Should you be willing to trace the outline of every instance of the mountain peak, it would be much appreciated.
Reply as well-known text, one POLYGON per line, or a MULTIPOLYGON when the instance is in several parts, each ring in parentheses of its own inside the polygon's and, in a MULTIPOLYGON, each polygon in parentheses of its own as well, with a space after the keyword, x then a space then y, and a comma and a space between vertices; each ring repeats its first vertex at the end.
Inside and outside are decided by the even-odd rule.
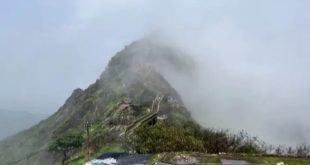
POLYGON ((163 69, 176 71, 181 72, 192 72, 195 68, 194 61, 185 53, 175 46, 168 44, 162 43, 149 37, 134 42, 126 47, 121 51, 116 54, 110 61, 107 68, 123 68, 121 69, 132 67, 138 67, 142 66, 147 67, 151 67, 160 72, 164 70, 163 69))
POLYGON ((16 164, 26 164, 41 163, 54 164, 58 161, 47 153, 47 148, 54 138, 60 136, 73 129, 80 130, 84 130, 84 124, 88 122, 95 126, 101 130, 110 130, 109 132, 99 133, 96 145, 100 147, 102 141, 110 137, 110 141, 114 143, 119 142, 127 127, 133 124, 142 117, 147 116, 154 107, 154 101, 160 96, 160 101, 157 112, 150 115, 167 116, 161 119, 178 120, 191 120, 190 114, 185 107, 181 98, 175 89, 166 80, 162 73, 166 70, 175 70, 179 71, 193 66, 190 60, 184 60, 184 54, 170 46, 160 44, 147 38, 134 42, 115 55, 110 61, 106 69, 97 81, 84 90, 79 88, 74 90, 72 94, 66 101, 64 105, 53 115, 30 129, 20 133, 4 142, 0 142, 0 161, 5 164, 9 164, 13 162, 16 164), (15 153, 15 147, 18 147, 21 152, 15 153), (30 155, 34 155, 29 158, 23 159, 30 155), (31 150, 26 146, 32 146, 31 150))

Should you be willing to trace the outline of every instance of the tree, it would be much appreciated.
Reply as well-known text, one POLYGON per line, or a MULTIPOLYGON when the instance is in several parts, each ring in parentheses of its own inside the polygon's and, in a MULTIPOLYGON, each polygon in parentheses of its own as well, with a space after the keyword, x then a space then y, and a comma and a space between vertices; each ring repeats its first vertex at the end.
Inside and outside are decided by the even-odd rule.
POLYGON ((297 146, 296 149, 296 155, 299 157, 305 157, 309 155, 310 151, 310 146, 309 146, 306 144, 301 144, 297 146))
POLYGON ((78 132, 73 133, 71 132, 55 139, 49 147, 49 151, 56 153, 62 153, 63 157, 62 162, 63 165, 65 165, 65 164, 71 153, 72 152, 77 149, 81 148, 83 144, 83 137, 81 133, 76 133, 78 132))
POLYGON ((296 155, 296 154, 295 150, 291 147, 288 147, 286 150, 286 154, 290 156, 292 156, 296 155))
POLYGON ((283 155, 285 151, 285 146, 281 145, 277 146, 275 149, 275 153, 279 156, 283 155))
POLYGON ((216 131, 212 129, 206 129, 202 131, 202 137, 204 144, 204 146, 210 154, 211 153, 228 152, 229 146, 229 138, 227 132, 227 131, 222 130, 216 131))

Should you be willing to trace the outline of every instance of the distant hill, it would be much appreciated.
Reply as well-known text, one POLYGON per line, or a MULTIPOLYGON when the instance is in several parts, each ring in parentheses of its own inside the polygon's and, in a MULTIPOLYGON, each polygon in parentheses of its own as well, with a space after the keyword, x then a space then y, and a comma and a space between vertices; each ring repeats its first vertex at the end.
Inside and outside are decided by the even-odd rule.
POLYGON ((32 113, 24 111, 5 110, 1 110, 0 108, 0 140, 12 135, 13 135, 25 129, 27 129, 38 123, 47 117, 47 115, 42 114, 32 113))
POLYGON ((158 116, 166 119, 172 122, 181 122, 192 119, 181 98, 175 89, 166 81, 165 77, 161 74, 162 70, 174 70, 179 72, 188 71, 192 65, 191 61, 183 54, 168 45, 164 45, 147 38, 132 43, 123 50, 117 53, 110 61, 106 69, 96 81, 85 90, 79 89, 74 90, 72 94, 58 111, 50 117, 31 128, 0 142, 0 161, 2 165, 7 165, 11 164, 18 165, 52 165, 60 163, 59 159, 55 159, 47 150, 54 137, 60 136, 72 129, 85 130, 85 122, 90 122, 95 139, 92 144, 100 149, 102 142, 117 143, 121 145, 125 130, 129 127, 134 128, 135 121, 139 124, 157 115, 148 114, 153 105, 154 99, 160 96, 162 100, 158 112, 158 116), (141 122, 136 121, 142 118, 141 122))

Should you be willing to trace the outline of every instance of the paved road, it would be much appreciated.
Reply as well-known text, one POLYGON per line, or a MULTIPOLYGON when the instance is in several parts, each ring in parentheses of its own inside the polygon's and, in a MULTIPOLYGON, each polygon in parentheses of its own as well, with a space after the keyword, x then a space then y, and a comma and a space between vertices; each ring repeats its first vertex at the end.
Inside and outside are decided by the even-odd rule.
POLYGON ((120 157, 118 160, 118 161, 117 165, 143 165, 147 164, 147 163, 150 159, 152 156, 153 155, 145 154, 138 154, 134 155, 129 155, 124 157, 120 157))
MULTIPOLYGON (((149 161, 152 156, 153 155, 145 154, 136 154, 118 153, 107 153, 98 157, 97 159, 101 160, 109 158, 113 158, 117 160, 117 164, 114 165, 144 165, 149 161)), ((221 164, 226 165, 249 165, 251 164, 246 161, 242 160, 238 160, 222 159, 221 162, 221 164)), ((170 164, 163 163, 159 163, 159 162, 155 165, 168 165, 170 164)))
POLYGON ((154 164, 157 165, 172 165, 170 164, 158 162, 154 164))
POLYGON ((246 162, 248 161, 240 160, 234 160, 222 159, 221 162, 222 164, 227 165, 250 165, 250 163, 246 162))

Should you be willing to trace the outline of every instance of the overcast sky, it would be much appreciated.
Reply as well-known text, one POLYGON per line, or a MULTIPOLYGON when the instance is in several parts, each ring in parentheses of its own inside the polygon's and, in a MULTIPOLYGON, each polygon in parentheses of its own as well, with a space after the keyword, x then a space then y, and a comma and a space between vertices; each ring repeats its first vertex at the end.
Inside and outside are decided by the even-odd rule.
MULTIPOLYGON (((76 87, 85 88, 97 79, 105 68, 109 58, 126 45, 158 29, 163 30, 177 38, 180 44, 187 44, 189 49, 197 54, 204 52, 204 48, 208 48, 208 54, 214 54, 207 59, 216 57, 218 63, 210 62, 210 67, 217 64, 222 65, 222 69, 229 72, 219 75, 231 77, 247 77, 244 79, 240 78, 230 84, 221 84, 215 87, 232 86, 242 88, 242 83, 253 84, 257 81, 273 88, 279 88, 278 92, 288 88, 289 90, 276 94, 288 99, 294 98, 300 102, 292 102, 291 113, 296 108, 302 109, 294 119, 298 119, 303 113, 307 113, 309 93, 310 36, 310 1, 306 0, 203 0, 190 0, 186 1, 176 0, 156 0, 152 1, 140 0, 113 0, 109 1, 99 0, 34 0, 22 1, 13 0, 9 1, 0 1, 0 105, 0 109, 15 110, 23 110, 32 112, 51 113, 57 110, 76 87), (289 81, 293 79, 297 81, 289 81)), ((258 89, 263 93, 259 101, 266 102, 264 95, 269 92, 272 96, 273 91, 265 91, 270 88, 258 89)), ((218 92, 220 96, 213 98, 215 104, 223 100, 223 92, 218 92)), ((220 117, 212 115, 211 109, 209 117, 220 117)), ((204 122, 202 116, 199 121, 204 122)), ((286 100, 281 98, 279 102, 286 100)), ((230 98, 231 94, 225 97, 230 98)))
POLYGON ((1 77, 0 94, 0 109, 33 111, 47 113, 55 111, 62 105, 67 97, 71 94, 72 90, 78 87, 85 88, 91 83, 95 81, 104 69, 110 57, 116 52, 120 50, 127 44, 141 37, 150 30, 152 19, 157 14, 152 10, 152 3, 145 3, 142 1, 133 2, 125 1, 122 3, 116 1, 86 0, 74 0, 70 1, 56 0, 42 0, 14 1, 1 1, 0 8, 0 73, 1 77))

